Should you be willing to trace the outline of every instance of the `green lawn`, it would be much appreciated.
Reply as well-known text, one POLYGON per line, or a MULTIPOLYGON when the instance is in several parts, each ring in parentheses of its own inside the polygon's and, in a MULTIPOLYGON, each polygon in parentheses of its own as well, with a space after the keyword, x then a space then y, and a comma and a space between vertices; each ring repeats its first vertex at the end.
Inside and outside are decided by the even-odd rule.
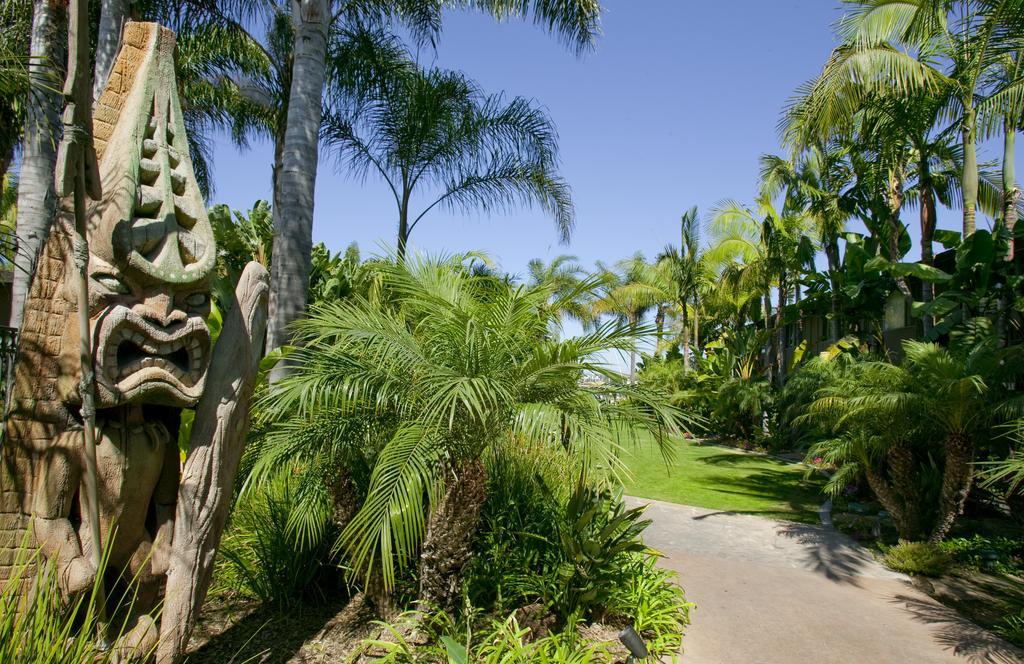
POLYGON ((685 439, 674 443, 675 459, 668 467, 653 442, 647 442, 636 447, 627 445, 624 456, 633 476, 626 483, 626 493, 630 495, 705 508, 810 523, 818 523, 818 508, 825 498, 821 492, 823 480, 818 476, 804 480, 805 467, 758 455, 744 453, 713 445, 701 445, 685 439))

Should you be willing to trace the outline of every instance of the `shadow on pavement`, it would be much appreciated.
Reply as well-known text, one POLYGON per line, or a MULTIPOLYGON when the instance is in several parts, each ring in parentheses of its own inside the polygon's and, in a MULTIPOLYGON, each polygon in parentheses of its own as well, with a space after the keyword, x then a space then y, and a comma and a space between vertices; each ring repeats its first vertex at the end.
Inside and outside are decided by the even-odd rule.
POLYGON ((793 539, 804 547, 804 562, 807 568, 824 576, 831 581, 850 584, 859 587, 857 578, 872 562, 870 554, 851 540, 838 533, 818 526, 793 523, 779 526, 776 531, 778 535, 793 539))
POLYGON ((1024 661, 1024 652, 987 631, 960 617, 956 611, 930 600, 925 600, 904 595, 896 595, 892 601, 899 604, 919 622, 937 626, 933 636, 936 642, 971 664, 1018 664, 1024 661))

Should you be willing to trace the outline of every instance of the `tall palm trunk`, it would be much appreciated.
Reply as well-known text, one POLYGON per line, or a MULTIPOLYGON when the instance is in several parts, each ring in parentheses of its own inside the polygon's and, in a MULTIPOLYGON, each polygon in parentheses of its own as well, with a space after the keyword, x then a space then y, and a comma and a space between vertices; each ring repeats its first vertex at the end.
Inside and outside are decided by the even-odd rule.
MULTIPOLYGON (((932 185, 929 166, 926 159, 921 161, 920 168, 920 223, 921 245, 921 262, 926 265, 930 265, 934 262, 933 241, 936 224, 936 196, 932 185)), ((927 303, 933 300, 933 284, 925 279, 921 281, 921 296, 922 302, 927 303)), ((931 315, 925 315, 922 320, 924 334, 928 336, 933 326, 933 319, 931 315)))
POLYGON ((453 471, 444 495, 429 519, 422 549, 420 564, 420 599, 430 605, 449 612, 456 608, 456 603, 459 598, 462 571, 472 555, 472 544, 478 525, 486 494, 486 470, 481 459, 474 459, 460 464, 453 471))
POLYGON ((13 277, 10 323, 12 327, 20 327, 26 295, 37 257, 55 214, 57 202, 54 185, 56 161, 56 145, 60 135, 59 115, 61 107, 60 84, 61 76, 56 64, 64 61, 63 29, 65 16, 62 4, 46 0, 34 0, 29 69, 31 94, 26 108, 22 162, 19 178, 16 227, 17 247, 13 277))
MULTIPOLYGON (((769 346, 765 359, 765 367, 767 371, 767 377, 769 382, 774 382, 776 374, 774 364, 774 359, 776 344, 775 334, 771 334, 769 346)), ((772 322, 770 288, 766 288, 763 297, 763 305, 764 328, 767 334, 771 330, 772 322)))
POLYGON ((840 269, 838 239, 833 237, 828 239, 825 244, 825 250, 829 275, 831 295, 831 319, 829 323, 830 333, 830 338, 833 342, 840 338, 841 322, 841 303, 839 289, 839 279, 840 269))
MULTIPOLYGON (((888 188, 888 237, 888 247, 889 259, 895 262, 901 258, 899 244, 902 227, 900 215, 904 200, 904 178, 901 165, 890 172, 888 188)), ((906 298, 912 298, 912 294, 905 277, 899 275, 895 280, 898 289, 906 298)))
MULTIPOLYGON (((635 342, 630 349, 629 383, 632 385, 637 383, 636 360, 637 352, 635 342)), ((630 312, 628 316, 628 322, 631 331, 635 333, 639 318, 639 314, 636 312, 630 312)))
POLYGON ((776 372, 776 385, 781 388, 785 377, 785 343, 783 321, 783 309, 785 304, 788 287, 784 273, 780 278, 777 300, 778 305, 776 311, 774 336, 776 372))
POLYGON ((939 542, 947 535, 955 520, 962 512, 970 489, 973 476, 972 465, 974 450, 973 440, 965 432, 955 432, 948 437, 945 444, 945 461, 937 522, 928 540, 935 543, 939 542))
POLYGON ((979 181, 976 139, 976 112, 973 106, 973 100, 968 97, 963 100, 965 114, 961 130, 963 146, 962 190, 963 198, 963 238, 967 237, 975 232, 975 223, 979 181))
POLYGON ((95 59, 93 89, 93 99, 98 99, 106 84, 119 48, 123 25, 127 17, 127 0, 102 0, 100 8, 100 14, 95 53, 95 59))
POLYGON ((1004 121, 1004 145, 1002 171, 1003 187, 1003 222, 1009 234, 1010 238, 1006 259, 1012 262, 1015 252, 1014 232, 1018 216, 1017 204, 1022 192, 1015 181, 1015 142, 1016 130, 1010 117, 1006 117, 1004 121))
POLYGON ((690 350, 689 327, 687 304, 684 299, 681 309, 682 331, 683 361, 683 370, 686 374, 690 367, 690 350))
POLYGON ((655 319, 655 340, 656 344, 654 352, 655 358, 659 357, 663 344, 665 319, 666 315, 665 307, 664 303, 659 303, 656 308, 655 319))
POLYGON ((699 303, 695 297, 694 304, 694 312, 692 325, 693 335, 693 344, 692 348, 694 357, 694 362, 693 366, 696 367, 696 358, 701 357, 700 334, 700 324, 699 303))
POLYGON ((408 221, 409 199, 409 191, 404 190, 399 212, 399 219, 397 243, 397 260, 400 262, 404 261, 407 251, 408 241, 410 230, 408 221))
MULTIPOLYGON (((326 72, 326 57, 328 30, 331 18, 329 0, 292 0, 291 5, 294 29, 292 76, 281 164, 275 195, 277 203, 273 211, 274 236, 267 350, 272 350, 288 343, 290 336, 289 326, 305 313, 310 269, 315 182, 317 173, 319 132, 322 119, 322 95, 326 72)), ((274 382, 288 373, 285 363, 279 363, 270 378, 274 382)))

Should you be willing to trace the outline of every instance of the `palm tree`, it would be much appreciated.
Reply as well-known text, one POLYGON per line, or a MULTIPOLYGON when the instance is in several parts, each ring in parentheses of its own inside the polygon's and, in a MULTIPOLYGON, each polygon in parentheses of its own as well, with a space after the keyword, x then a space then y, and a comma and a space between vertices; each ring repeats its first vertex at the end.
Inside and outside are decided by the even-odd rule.
MULTIPOLYGON (((934 343, 904 341, 905 363, 900 367, 882 362, 868 362, 861 377, 853 380, 843 380, 825 392, 811 408, 812 415, 831 418, 852 437, 851 442, 866 441, 891 457, 893 448, 899 454, 907 454, 911 437, 926 441, 940 441, 943 461, 935 516, 928 537, 931 542, 941 541, 962 511, 973 480, 972 464, 977 444, 997 415, 1019 415, 1019 400, 1006 400, 1003 386, 1021 370, 1021 348, 999 349, 993 340, 988 338, 946 349, 934 343)), ((889 486, 873 481, 870 473, 872 452, 856 453, 879 499, 888 501, 889 486)), ((897 473, 908 486, 914 481, 908 476, 920 471, 910 461, 902 460, 907 467, 897 473)), ((920 523, 912 529, 908 536, 916 536, 924 527, 920 523)), ((905 489, 904 499, 912 498, 905 489)))
MULTIPOLYGON (((327 60, 332 32, 346 25, 363 24, 369 20, 398 18, 424 41, 440 32, 442 8, 471 8, 487 12, 500 19, 533 15, 535 21, 580 50, 590 47, 596 38, 601 8, 598 0, 571 0, 555 3, 538 0, 527 2, 504 0, 445 0, 427 3, 416 0, 378 0, 368 3, 345 0, 290 0, 291 16, 294 27, 292 47, 293 60, 281 168, 275 186, 275 236, 277 261, 273 273, 268 334, 268 351, 282 345, 288 338, 287 327, 303 314, 306 304, 306 284, 309 271, 315 179, 319 156, 319 134, 323 116, 321 102, 327 77, 327 60)), ((287 371, 282 365, 274 374, 279 377, 287 371)))
POLYGON ((340 104, 348 105, 325 118, 325 142, 354 174, 361 177, 372 171, 387 183, 397 206, 397 257, 404 260, 410 234, 432 209, 440 207, 467 212, 536 203, 552 215, 563 242, 568 240, 574 218, 568 185, 556 174, 557 156, 556 132, 549 118, 526 99, 517 97, 506 102, 501 96, 484 95, 473 82, 460 73, 434 69, 422 72, 413 66, 398 68, 393 66, 346 90, 340 104), (414 198, 424 190, 431 192, 417 210, 413 210, 414 198))
POLYGON ((585 295, 592 289, 588 283, 585 270, 579 264, 576 256, 566 255, 559 255, 546 264, 540 259, 530 259, 527 268, 527 285, 534 288, 551 288, 550 306, 558 305, 558 309, 550 311, 554 318, 555 330, 561 330, 565 317, 571 318, 585 325, 592 322, 592 309, 585 295))
POLYGON ((683 214, 680 220, 680 246, 667 245, 656 260, 667 269, 676 306, 679 312, 682 328, 683 361, 684 371, 688 370, 692 362, 690 348, 690 324, 692 311, 692 338, 695 345, 695 354, 699 356, 700 303, 701 293, 710 280, 706 263, 700 247, 700 226, 697 207, 694 206, 683 214))
POLYGON ((368 467, 364 502, 342 533, 338 543, 353 571, 364 580, 378 580, 390 592, 399 571, 419 556, 420 598, 447 609, 458 599, 459 574, 469 558, 483 500, 486 477, 481 458, 487 449, 505 446, 554 445, 572 450, 590 467, 618 468, 618 436, 648 430, 664 445, 666 435, 682 426, 678 414, 663 396, 630 385, 582 386, 579 379, 589 371, 618 383, 616 373, 599 359, 601 354, 633 347, 635 331, 608 323, 583 336, 558 341, 547 334, 554 319, 550 286, 516 287, 499 277, 475 274, 464 256, 441 261, 412 256, 403 261, 380 264, 381 287, 392 296, 383 306, 358 297, 316 306, 298 328, 303 347, 295 352, 295 369, 264 401, 271 416, 281 420, 269 434, 253 476, 256 482, 288 464, 302 463, 311 495, 321 493, 323 473, 333 473, 342 459, 348 468, 368 467))
POLYGON ((979 184, 977 153, 978 128, 977 103, 985 94, 986 77, 1007 48, 1013 48, 1020 35, 1008 28, 1016 16, 1017 0, 962 0, 956 3, 943 0, 852 0, 853 9, 840 21, 839 31, 844 43, 833 54, 815 85, 817 97, 823 100, 840 95, 853 84, 881 92, 894 88, 904 96, 927 95, 942 100, 946 114, 956 117, 963 154, 961 189, 963 193, 963 236, 974 233, 979 184))
POLYGON ((102 0, 99 4, 99 17, 94 54, 93 98, 98 99, 106 85, 110 72, 119 49, 124 23, 128 17, 128 0, 102 0))
MULTIPOLYGON (((662 267, 648 263, 642 253, 638 252, 631 257, 618 261, 612 270, 598 263, 598 271, 602 285, 601 294, 593 301, 592 310, 595 317, 611 315, 623 329, 632 330, 638 338, 641 322, 653 308, 662 312, 660 305, 671 300, 672 296, 666 270, 662 267)), ((629 384, 635 384, 637 376, 636 368, 637 350, 635 346, 629 349, 629 384)), ((655 338, 659 340, 664 329, 655 329, 655 338)))
POLYGON ((784 356, 784 309, 794 285, 803 271, 809 267, 813 253, 808 236, 810 222, 804 212, 785 206, 779 211, 766 194, 758 198, 756 210, 734 202, 725 202, 713 211, 711 222, 712 243, 706 254, 708 261, 724 270, 732 268, 737 282, 749 284, 749 288, 763 299, 764 330, 772 329, 773 375, 777 383, 781 385, 785 369, 784 356), (773 287, 777 292, 777 304, 773 323, 772 319, 771 292, 773 287))
POLYGON ((979 104, 979 117, 982 121, 980 136, 989 139, 996 128, 1001 129, 1004 143, 1002 162, 1002 222, 1010 238, 1006 258, 1011 261, 1014 257, 1014 233, 1019 214, 1021 191, 1015 177, 1015 140, 1017 131, 1024 125, 1024 94, 1024 51, 1019 50, 1015 53, 1003 55, 993 73, 993 79, 996 89, 979 104))
POLYGON ((17 238, 18 246, 13 277, 10 326, 20 327, 26 295, 37 257, 55 214, 57 201, 54 183, 57 138, 60 134, 59 114, 62 107, 60 91, 62 76, 57 64, 64 61, 65 10, 62 5, 45 0, 34 0, 29 67, 30 96, 24 112, 24 126, 18 189, 17 220, 17 238))
POLYGON ((850 147, 844 141, 834 138, 827 141, 816 141, 801 147, 791 160, 768 155, 762 158, 762 194, 773 197, 782 191, 786 192, 786 206, 792 210, 804 210, 814 226, 818 241, 826 256, 831 294, 830 336, 834 341, 840 339, 842 327, 842 263, 839 241, 845 231, 846 223, 855 208, 855 172, 850 157, 850 147))

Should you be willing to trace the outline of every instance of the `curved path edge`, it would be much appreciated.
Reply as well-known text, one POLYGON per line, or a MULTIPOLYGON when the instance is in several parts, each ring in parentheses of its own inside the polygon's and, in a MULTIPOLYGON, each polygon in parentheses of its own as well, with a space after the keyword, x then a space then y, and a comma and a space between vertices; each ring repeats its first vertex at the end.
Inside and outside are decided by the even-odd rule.
POLYGON ((646 542, 665 556, 661 564, 678 572, 689 601, 697 605, 684 640, 683 664, 888 664, 968 663, 973 664, 1024 664, 1024 653, 913 588, 907 576, 890 571, 875 560, 870 552, 845 535, 824 526, 793 523, 644 499, 626 498, 630 505, 646 504, 652 524, 646 532, 646 542))

